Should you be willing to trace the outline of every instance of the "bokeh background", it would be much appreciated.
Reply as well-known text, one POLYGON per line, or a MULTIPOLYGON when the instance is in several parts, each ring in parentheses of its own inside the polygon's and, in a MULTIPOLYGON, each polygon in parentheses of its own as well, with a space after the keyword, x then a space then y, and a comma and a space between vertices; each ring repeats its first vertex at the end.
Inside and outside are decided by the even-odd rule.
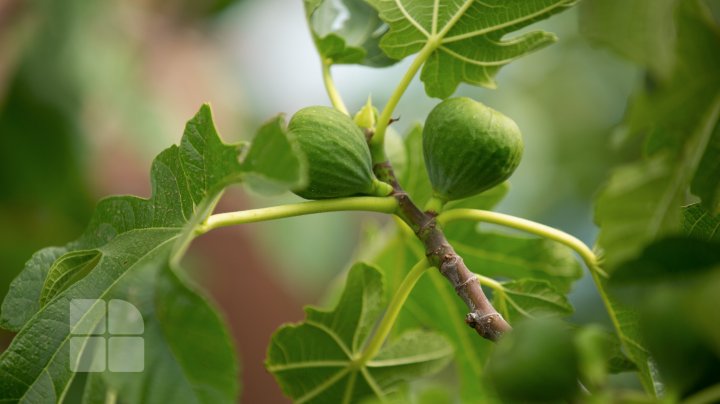
MULTIPOLYGON (((306 26, 301 1, 274 0, 0 0, 0 297, 4 296, 11 281, 34 251, 44 246, 64 244, 81 233, 98 198, 112 194, 149 195, 149 166, 154 155, 179 140, 185 123, 204 101, 212 104, 218 128, 227 141, 250 139, 260 123, 281 111, 289 115, 307 105, 329 105, 321 80, 320 65, 306 26)), ((496 91, 462 85, 458 93, 476 98, 514 118, 525 135, 526 154, 512 181, 512 190, 498 210, 556 226, 592 244, 596 233, 592 218, 591 198, 612 165, 624 158, 612 150, 613 139, 623 137, 618 127, 633 89, 642 84, 642 74, 635 66, 589 44, 579 33, 577 9, 532 26, 557 33, 560 42, 501 70, 496 91)), ((204 285, 230 324, 242 365, 242 402, 286 402, 262 364, 271 332, 283 322, 301 320, 303 304, 320 302, 329 285, 349 266, 365 225, 376 216, 335 213, 220 230, 196 240, 185 261, 185 267, 204 285)), ((384 69, 341 66, 334 69, 336 81, 351 111, 359 109, 370 93, 378 105, 383 105, 409 61, 384 69)), ((439 100, 428 98, 416 79, 397 110, 399 132, 422 119, 439 100)), ((607 321, 590 279, 580 280, 571 296, 578 321, 607 321)), ((294 196, 261 197, 235 188, 224 199, 219 209, 236 210, 296 200, 294 196)), ((0 351, 12 335, 0 335, 0 351)))

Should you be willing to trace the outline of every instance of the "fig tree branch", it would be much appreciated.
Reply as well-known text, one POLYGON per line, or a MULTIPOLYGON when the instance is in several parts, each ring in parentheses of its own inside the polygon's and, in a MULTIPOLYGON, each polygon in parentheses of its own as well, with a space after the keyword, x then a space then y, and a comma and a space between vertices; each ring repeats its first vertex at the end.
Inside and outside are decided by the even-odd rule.
POLYGON ((447 240, 444 234, 437 224, 435 213, 421 211, 412 201, 399 184, 389 161, 385 161, 374 165, 375 174, 381 180, 387 182, 393 186, 393 197, 397 200, 398 206, 397 214, 412 230, 425 247, 425 254, 430 265, 439 269, 441 273, 453 286, 456 292, 464 302, 470 311, 466 317, 466 323, 483 337, 495 341, 512 328, 492 305, 485 294, 475 274, 470 271, 447 240))

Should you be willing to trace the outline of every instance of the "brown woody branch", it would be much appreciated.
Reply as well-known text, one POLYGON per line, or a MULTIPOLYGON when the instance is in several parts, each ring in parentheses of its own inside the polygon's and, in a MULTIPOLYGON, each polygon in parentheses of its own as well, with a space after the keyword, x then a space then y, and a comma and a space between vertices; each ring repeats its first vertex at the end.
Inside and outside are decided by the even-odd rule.
POLYGON ((410 226, 418 238, 423 242, 429 262, 440 270, 441 274, 450 281, 457 293, 470 310, 465 319, 466 323, 483 337, 496 342, 506 332, 511 330, 510 326, 492 305, 484 293, 477 278, 467 267, 461 258, 447 240, 442 230, 437 225, 435 212, 423 212, 415 205, 399 184, 389 161, 374 165, 375 174, 378 178, 392 185, 394 190, 393 195, 399 203, 399 210, 398 215, 410 226))

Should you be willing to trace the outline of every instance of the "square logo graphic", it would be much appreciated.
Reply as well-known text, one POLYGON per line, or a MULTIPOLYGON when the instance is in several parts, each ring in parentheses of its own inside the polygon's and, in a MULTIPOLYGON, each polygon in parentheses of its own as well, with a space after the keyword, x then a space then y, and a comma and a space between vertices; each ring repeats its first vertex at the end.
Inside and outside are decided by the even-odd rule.
POLYGON ((132 304, 123 300, 113 299, 108 302, 101 299, 73 299, 69 305, 69 314, 71 335, 69 347, 70 369, 74 372, 140 372, 144 371, 144 323, 140 311, 132 304))

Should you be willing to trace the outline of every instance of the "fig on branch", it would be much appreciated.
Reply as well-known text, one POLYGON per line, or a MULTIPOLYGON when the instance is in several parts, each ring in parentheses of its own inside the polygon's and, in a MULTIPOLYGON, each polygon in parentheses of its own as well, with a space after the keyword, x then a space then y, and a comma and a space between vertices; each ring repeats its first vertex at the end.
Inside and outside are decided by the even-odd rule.
POLYGON ((513 332, 508 334, 500 341, 490 356, 486 369, 488 380, 496 390, 502 402, 572 402, 578 391, 578 356, 574 343, 572 330, 559 320, 550 318, 540 320, 536 319, 514 324, 513 332))
POLYGON ((296 194, 307 199, 323 199, 345 197, 356 195, 370 195, 385 196, 391 193, 392 187, 388 184, 380 181, 373 175, 371 157, 365 136, 351 118, 336 109, 320 106, 303 108, 291 118, 288 128, 295 136, 308 161, 308 180, 304 188, 292 190, 296 194))
POLYGON ((434 193, 434 197, 442 203, 453 200, 469 197, 494 187, 509 178, 519 164, 524 147, 520 131, 515 122, 503 114, 467 97, 446 99, 437 105, 428 115, 423 132, 423 148, 426 165, 434 193))

